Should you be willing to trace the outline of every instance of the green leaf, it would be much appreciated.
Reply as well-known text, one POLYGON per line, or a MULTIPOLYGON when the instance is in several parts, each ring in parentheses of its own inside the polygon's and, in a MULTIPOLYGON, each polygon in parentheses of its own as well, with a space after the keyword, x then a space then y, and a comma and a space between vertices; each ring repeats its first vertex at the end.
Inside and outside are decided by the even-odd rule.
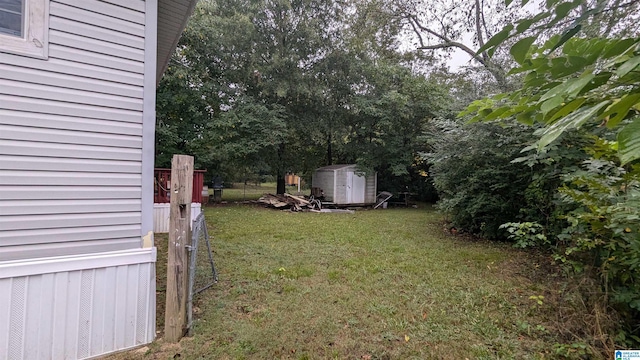
POLYGON ((638 117, 630 124, 626 126, 619 132, 617 137, 618 145, 618 154, 622 164, 623 165, 636 160, 640 158, 640 117, 638 117))
POLYGON ((522 112, 516 116, 516 120, 519 122, 529 126, 533 125, 535 122, 535 117, 534 119, 535 112, 531 111, 527 111, 529 112, 522 112))
POLYGON ((510 33, 513 28, 513 24, 509 24, 499 32, 487 41, 476 53, 477 55, 487 50, 487 49, 495 47, 501 43, 508 38, 510 33))
POLYGON ((542 131, 542 136, 538 143, 538 151, 540 151, 556 139, 566 131, 572 129, 580 127, 589 120, 594 118, 601 109, 609 103, 609 101, 603 101, 594 106, 582 108, 561 119, 552 125, 542 131))
POLYGON ((603 56, 604 59, 610 58, 622 54, 626 52, 634 46, 638 40, 636 39, 621 39, 615 41, 607 46, 607 48, 603 56))
POLYGON ((585 98, 580 97, 582 98, 577 98, 567 104, 556 112, 547 123, 551 123, 555 121, 557 119, 566 116, 578 108, 585 102, 585 98))
POLYGON ((626 61, 621 65, 618 68, 615 73, 620 77, 622 77, 628 73, 632 71, 639 65, 640 65, 640 56, 635 56, 630 59, 626 61))
POLYGON ((615 114, 615 116, 607 121, 607 127, 612 128, 618 125, 625 117, 628 113, 631 107, 640 103, 640 93, 632 93, 624 96, 620 99, 609 106, 603 114, 601 115, 603 118, 611 115, 615 114))
POLYGON ((521 33, 529 29, 532 24, 534 23, 534 19, 525 19, 520 21, 519 21, 517 27, 516 25, 516 29, 517 33, 521 33))
POLYGON ((554 109, 563 103, 563 97, 558 95, 547 100, 541 105, 541 110, 544 116, 552 110, 554 109))
POLYGON ((509 110, 511 110, 511 106, 503 106, 493 111, 484 118, 484 121, 488 121, 496 119, 500 117, 502 117, 503 114, 509 110))
POLYGON ((549 52, 550 53, 551 53, 555 50, 560 47, 575 35, 581 30, 581 24, 576 24, 575 26, 567 31, 562 35, 557 43, 553 46, 549 52))
POLYGON ((536 39, 536 37, 532 36, 520 40, 511 47, 510 52, 514 59, 518 64, 522 64, 525 59, 528 52, 531 46, 536 39))
POLYGON ((565 83, 560 83, 560 84, 554 87, 549 90, 544 94, 542 96, 540 99, 540 102, 543 102, 553 97, 557 96, 565 91, 567 84, 565 83))
POLYGON ((565 2, 560 4, 555 7, 556 19, 557 20, 561 19, 566 17, 570 11, 574 9, 577 5, 572 2, 565 2))
POLYGON ((563 95, 566 97, 575 97, 588 83, 594 79, 595 75, 589 72, 586 72, 579 77, 571 79, 553 88, 548 91, 540 98, 540 102, 546 101, 548 99, 554 97, 558 95, 563 95))
POLYGON ((566 92, 569 97, 574 97, 587 85, 595 78, 595 75, 589 72, 587 72, 580 77, 576 79, 568 80, 567 85, 566 92))

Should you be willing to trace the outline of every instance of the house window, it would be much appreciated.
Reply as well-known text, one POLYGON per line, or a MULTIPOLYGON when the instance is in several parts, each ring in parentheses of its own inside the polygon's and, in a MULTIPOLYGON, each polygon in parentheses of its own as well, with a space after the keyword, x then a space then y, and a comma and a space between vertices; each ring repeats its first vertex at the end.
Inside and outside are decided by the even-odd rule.
POLYGON ((24 1, 20 0, 0 0, 0 33, 21 37, 22 37, 24 24, 24 1))
POLYGON ((47 59, 48 53, 48 13, 49 0, 0 0, 0 52, 4 52, 43 58, 47 59))

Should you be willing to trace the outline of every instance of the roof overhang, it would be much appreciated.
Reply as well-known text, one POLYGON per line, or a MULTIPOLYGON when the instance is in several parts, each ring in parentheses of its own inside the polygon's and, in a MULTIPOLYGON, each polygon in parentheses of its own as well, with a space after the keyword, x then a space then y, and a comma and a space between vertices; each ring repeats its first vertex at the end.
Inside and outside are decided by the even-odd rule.
POLYGON ((156 83, 158 83, 167 67, 170 60, 188 20, 191 15, 198 0, 158 0, 157 38, 157 55, 156 78, 156 83))

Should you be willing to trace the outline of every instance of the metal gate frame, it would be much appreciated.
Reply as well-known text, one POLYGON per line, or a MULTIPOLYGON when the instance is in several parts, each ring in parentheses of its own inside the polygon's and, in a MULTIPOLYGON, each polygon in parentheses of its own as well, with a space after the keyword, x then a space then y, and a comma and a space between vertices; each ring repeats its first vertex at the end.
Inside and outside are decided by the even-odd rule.
POLYGON ((188 288, 187 311, 187 331, 191 335, 193 318, 193 296, 209 288, 218 282, 218 275, 213 258, 211 249, 210 240, 203 211, 192 221, 192 237, 191 246, 186 247, 189 253, 189 273, 188 288), (207 248, 208 257, 211 267, 213 280, 201 288, 194 290, 196 264, 198 245, 201 234, 203 234, 207 248))

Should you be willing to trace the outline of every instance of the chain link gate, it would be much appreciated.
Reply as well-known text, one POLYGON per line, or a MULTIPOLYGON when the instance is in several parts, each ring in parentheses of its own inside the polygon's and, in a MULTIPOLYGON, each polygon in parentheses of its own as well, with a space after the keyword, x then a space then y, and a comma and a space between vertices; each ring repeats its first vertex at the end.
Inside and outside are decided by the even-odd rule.
POLYGON ((202 212, 193 220, 192 227, 192 237, 191 246, 187 247, 189 254, 189 271, 188 288, 187 311, 187 330, 190 335, 192 331, 193 313, 193 302, 194 296, 209 288, 218 282, 218 275, 213 258, 210 241, 205 219, 204 212, 202 212), (198 252, 198 247, 201 240, 204 240, 207 248, 206 255, 202 251, 198 252), (209 272, 208 265, 210 265, 210 275, 209 272))

